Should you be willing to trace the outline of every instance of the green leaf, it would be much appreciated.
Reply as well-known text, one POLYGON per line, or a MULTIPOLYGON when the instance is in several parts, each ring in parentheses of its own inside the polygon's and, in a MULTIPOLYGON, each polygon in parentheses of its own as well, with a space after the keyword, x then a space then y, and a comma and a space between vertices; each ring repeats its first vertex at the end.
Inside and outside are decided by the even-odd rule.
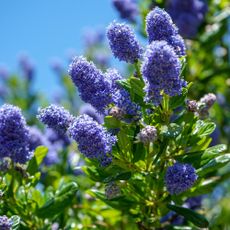
POLYGON ((190 209, 174 205, 169 204, 167 205, 170 210, 174 211, 178 214, 184 216, 187 220, 192 222, 192 223, 198 227, 205 228, 209 226, 209 223, 205 217, 201 215, 190 209))
POLYGON ((131 153, 132 145, 132 143, 130 139, 132 138, 133 139, 132 135, 130 138, 128 131, 130 130, 119 130, 121 131, 117 134, 118 140, 118 144, 120 149, 124 154, 131 153))
POLYGON ((133 145, 133 160, 132 158, 133 163, 140 161, 138 160, 143 160, 146 155, 146 150, 143 143, 140 142, 133 145))
POLYGON ((107 116, 105 117, 104 118, 104 123, 105 127, 107 127, 109 129, 119 128, 121 124, 121 122, 115 118, 111 116, 107 116))
POLYGON ((171 109, 175 109, 184 104, 185 104, 185 100, 187 96, 188 90, 187 88, 183 88, 182 93, 181 95, 177 96, 171 97, 169 103, 169 108, 171 109))
POLYGON ((222 155, 210 160, 209 162, 197 170, 197 174, 201 177, 202 177, 207 174, 218 169, 223 167, 228 163, 230 162, 230 154, 224 154, 222 155))
POLYGON ((12 216, 11 215, 10 222, 12 222, 12 230, 15 230, 19 228, 20 222, 20 217, 16 215, 12 216))
POLYGON ((72 203, 72 199, 76 196, 76 193, 78 189, 78 185, 74 182, 71 182, 69 183, 56 192, 55 196, 47 201, 41 208, 37 209, 36 213, 38 217, 43 218, 52 218, 64 211, 64 209, 68 207, 72 203))
POLYGON ((90 179, 97 182, 101 182, 103 181, 103 177, 101 177, 101 176, 95 167, 91 167, 83 166, 82 168, 86 175, 89 176, 90 179))
POLYGON ((198 167, 200 167, 207 163, 209 160, 221 155, 219 154, 227 149, 226 145, 222 144, 219 145, 210 147, 205 150, 192 152, 188 152, 181 156, 177 156, 176 159, 181 162, 194 164, 193 165, 193 166, 198 167))
POLYGON ((205 150, 202 156, 202 160, 213 157, 214 156, 215 156, 224 151, 228 148, 227 147, 225 144, 218 144, 220 145, 213 146, 205 150))
POLYGON ((132 175, 131 172, 120 172, 122 173, 118 173, 112 176, 108 177, 103 180, 104 183, 108 183, 112 181, 121 180, 126 180, 130 179, 131 175, 132 175))
POLYGON ((39 167, 42 162, 48 151, 48 148, 44 146, 38 146, 34 152, 34 156, 32 158, 29 162, 27 169, 27 172, 31 175, 35 174, 38 170, 39 167))
POLYGON ((134 92, 134 93, 143 98, 145 94, 143 89, 144 87, 144 85, 143 80, 142 82, 139 78, 133 77, 132 77, 129 79, 131 87, 134 92))
POLYGON ((201 121, 203 120, 198 120, 196 123, 192 133, 192 135, 196 135, 200 137, 208 136, 209 135, 214 131, 216 127, 215 123, 211 122, 201 121))
POLYGON ((124 79, 125 80, 120 80, 116 81, 116 82, 129 92, 130 92, 131 88, 130 83, 129 84, 128 80, 124 79))

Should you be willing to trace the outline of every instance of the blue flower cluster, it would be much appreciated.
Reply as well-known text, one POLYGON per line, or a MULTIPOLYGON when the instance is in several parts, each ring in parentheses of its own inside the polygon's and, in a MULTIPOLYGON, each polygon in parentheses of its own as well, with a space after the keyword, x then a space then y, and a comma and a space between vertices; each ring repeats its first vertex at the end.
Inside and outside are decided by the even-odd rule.
POLYGON ((146 18, 146 31, 148 36, 149 42, 150 43, 154 41, 161 41, 163 40, 173 47, 177 55, 180 57, 185 55, 185 50, 186 50, 184 42, 182 38, 178 33, 178 29, 173 22, 169 14, 165 11, 157 7, 156 7, 151 11, 149 12, 146 18))
POLYGON ((70 66, 68 71, 70 76, 71 76, 72 80, 78 89, 80 95, 83 101, 90 104, 97 109, 97 111, 103 114, 105 113, 105 109, 113 102, 112 97, 112 92, 111 81, 98 69, 96 67, 92 62, 88 62, 85 58, 81 57, 76 57, 72 62, 70 66))
POLYGON ((124 24, 122 24, 114 22, 108 26, 107 31, 107 37, 109 41, 109 44, 114 56, 120 60, 125 61, 129 63, 134 63, 138 61, 141 57, 142 53, 142 49, 137 40, 131 28, 127 25, 123 23, 124 24))
POLYGON ((186 85, 185 81, 182 79, 180 79, 180 71, 181 65, 179 60, 177 56, 172 47, 168 45, 166 41, 155 41, 148 46, 146 51, 144 55, 144 60, 142 64, 142 72, 146 85, 145 89, 146 93, 146 101, 153 101, 154 104, 157 105, 159 104, 162 98, 162 91, 170 96, 178 95, 182 92, 182 87, 186 85))
POLYGON ((11 230, 11 228, 13 224, 11 221, 8 217, 4 215, 5 216, 0 216, 0 229, 3 230, 11 230))
POLYGON ((97 111, 89 104, 85 104, 81 106, 79 112, 81 115, 86 114, 91 117, 100 124, 103 123, 103 116, 97 113, 97 111))
POLYGON ((112 83, 112 87, 114 91, 113 94, 113 98, 114 104, 126 114, 132 116, 139 116, 140 114, 140 107, 135 103, 131 101, 130 94, 116 82, 119 80, 122 80, 122 76, 119 74, 117 70, 113 69, 108 69, 106 73, 106 74, 111 81, 112 83))
POLYGON ((165 178, 166 187, 170 194, 179 194, 187 190, 191 187, 192 187, 198 176, 197 175, 195 170, 191 165, 187 164, 175 163, 173 166, 169 167, 168 167, 165 178))
POLYGON ((52 128, 58 132, 64 134, 67 130, 73 118, 67 110, 66 110, 61 106, 60 106, 52 104, 51 105, 45 108, 41 109, 39 109, 38 119, 47 126, 47 127, 52 128))
POLYGON ((79 115, 75 120, 69 128, 69 133, 72 138, 78 143, 78 147, 79 151, 87 157, 91 159, 98 159, 103 167, 111 163, 112 159, 111 153, 112 149, 112 147, 116 142, 116 137, 112 136, 109 132, 107 132, 105 128, 99 124, 90 117, 87 115, 79 115))
POLYGON ((137 3, 133 0, 113 0, 113 4, 114 6, 120 14, 120 17, 124 19, 126 19, 132 22, 134 22, 137 15, 138 11, 137 3))
POLYGON ((29 150, 29 133, 28 129, 26 125, 26 121, 22 115, 21 110, 17 107, 12 105, 6 104, 4 104, 0 109, 0 158, 8 157, 10 158, 15 162, 22 163, 26 163, 31 157, 31 153, 29 150))
POLYGON ((188 0, 184 1, 178 0, 169 0, 167 6, 167 10, 170 14, 177 26, 178 26, 180 34, 184 37, 189 38, 193 38, 197 33, 199 27, 203 21, 206 13, 208 9, 207 4, 205 0, 188 0))

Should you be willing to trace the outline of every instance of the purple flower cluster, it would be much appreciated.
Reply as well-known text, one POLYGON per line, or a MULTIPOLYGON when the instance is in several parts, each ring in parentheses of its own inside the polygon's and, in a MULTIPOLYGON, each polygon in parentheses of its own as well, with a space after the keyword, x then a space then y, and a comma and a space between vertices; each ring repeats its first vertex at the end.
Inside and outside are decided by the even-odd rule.
POLYGON ((153 101, 154 104, 157 105, 159 104, 162 98, 162 91, 170 96, 178 95, 182 92, 182 87, 186 85, 185 81, 182 79, 180 79, 180 70, 181 66, 178 58, 172 47, 168 45, 166 41, 155 41, 148 46, 146 51, 144 55, 144 60, 142 64, 142 72, 146 85, 145 89, 146 93, 146 101, 153 101))
POLYGON ((45 108, 41 109, 39 109, 38 113, 39 113, 37 117, 38 117, 39 120, 50 128, 52 128, 58 132, 62 134, 64 134, 67 130, 73 118, 72 117, 69 112, 62 107, 63 106, 59 106, 52 104, 51 105, 45 108))
POLYGON ((79 114, 84 115, 82 114, 87 114, 89 116, 93 118, 93 120, 97 121, 99 124, 103 123, 103 116, 97 113, 97 111, 89 104, 85 104, 81 106, 79 112, 79 114))
POLYGON ((113 4, 114 6, 120 14, 120 17, 124 19, 126 19, 132 22, 134 22, 137 15, 138 11, 137 3, 133 0, 113 0, 113 4))
POLYGON ((108 69, 106 73, 106 74, 111 81, 112 82, 113 94, 113 98, 114 104, 126 114, 132 116, 138 116, 140 112, 140 108, 138 105, 131 101, 130 94, 116 82, 119 80, 122 80, 122 76, 119 74, 117 70, 113 69, 108 69))
POLYGON ((29 150, 29 133, 28 129, 26 125, 26 122, 22 115, 21 110, 17 107, 12 105, 4 104, 0 109, 0 158, 9 157, 15 162, 24 163, 26 163, 31 157, 31 153, 29 150))
POLYGON ((170 194, 179 194, 187 190, 191 187, 192 187, 194 183, 197 179, 197 175, 195 170, 191 165, 187 164, 175 163, 173 166, 169 167, 168 167, 165 178, 166 187, 170 194))
POLYGON ((111 163, 112 159, 111 153, 112 151, 112 147, 116 142, 116 137, 112 136, 109 132, 107 132, 105 128, 99 124, 90 117, 87 115, 80 115, 82 116, 78 116, 69 128, 69 133, 72 138, 78 143, 78 147, 79 151, 87 157, 91 159, 98 159, 103 167, 111 163))
POLYGON ((142 49, 139 44, 132 30, 128 25, 114 22, 108 26, 107 31, 107 37, 109 41, 109 44, 114 56, 120 60, 125 61, 129 63, 133 63, 137 62, 140 58, 142 53, 142 49))
POLYGON ((92 62, 88 62, 85 58, 81 57, 76 57, 72 62, 69 68, 69 75, 71 76, 72 80, 77 87, 79 91, 81 97, 84 102, 89 103, 94 107, 98 110, 97 111, 103 114, 105 113, 105 109, 113 102, 112 97, 112 92, 111 81, 98 69, 96 67, 92 62))
POLYGON ((149 144, 150 142, 154 142, 157 138, 157 129, 153 126, 147 125, 147 126, 143 128, 140 132, 139 134, 138 132, 137 138, 139 141, 145 144, 149 144))
POLYGON ((197 33, 198 29, 200 25, 203 21, 206 13, 208 9, 207 4, 205 0, 188 0, 184 1, 176 0, 168 0, 167 6, 167 10, 171 16, 178 27, 179 29, 180 34, 184 37, 189 38, 193 38, 197 33))
POLYGON ((173 47, 177 55, 180 57, 185 55, 185 46, 184 42, 182 38, 178 33, 178 29, 173 22, 169 14, 165 11, 157 7, 156 7, 151 11, 149 12, 146 18, 146 31, 148 36, 149 42, 150 43, 154 41, 161 41, 163 40, 173 47))
POLYGON ((10 230, 12 226, 13 223, 12 222, 7 216, 3 215, 4 216, 0 216, 0 229, 3 230, 10 230))

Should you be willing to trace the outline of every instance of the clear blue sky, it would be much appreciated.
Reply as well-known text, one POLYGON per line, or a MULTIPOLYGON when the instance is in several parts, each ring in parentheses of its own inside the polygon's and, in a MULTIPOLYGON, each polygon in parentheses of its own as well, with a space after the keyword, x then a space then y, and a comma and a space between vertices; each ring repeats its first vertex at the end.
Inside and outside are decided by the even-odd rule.
POLYGON ((110 0, 40 0, 36 1, 28 0, 0 0, 0 7, 1 11, 0 18, 0 26, 1 30, 0 41, 0 65, 6 65, 10 71, 16 72, 18 68, 18 58, 19 54, 24 53, 28 55, 32 60, 36 67, 36 88, 37 88, 48 94, 58 89, 55 76, 50 67, 50 61, 52 57, 59 57, 64 63, 67 59, 67 49, 75 49, 79 55, 82 51, 82 35, 85 28, 104 28, 113 20, 118 18, 117 12, 114 10, 110 0))

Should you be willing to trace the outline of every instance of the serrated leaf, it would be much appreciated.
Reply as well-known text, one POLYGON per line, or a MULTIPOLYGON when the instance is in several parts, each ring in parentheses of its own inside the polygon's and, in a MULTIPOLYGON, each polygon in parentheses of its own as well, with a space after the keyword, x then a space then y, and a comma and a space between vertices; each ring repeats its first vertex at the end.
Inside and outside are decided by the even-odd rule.
POLYGON ((205 217, 201 215, 190 209, 174 205, 169 204, 167 205, 170 210, 174 211, 178 214, 184 216, 188 221, 192 222, 195 226, 203 228, 205 228, 209 226, 209 223, 205 217))
POLYGON ((27 172, 31 175, 35 174, 38 170, 39 167, 42 162, 48 151, 48 148, 44 146, 39 146, 35 149, 34 154, 34 156, 32 158, 29 162, 27 169, 27 172))

